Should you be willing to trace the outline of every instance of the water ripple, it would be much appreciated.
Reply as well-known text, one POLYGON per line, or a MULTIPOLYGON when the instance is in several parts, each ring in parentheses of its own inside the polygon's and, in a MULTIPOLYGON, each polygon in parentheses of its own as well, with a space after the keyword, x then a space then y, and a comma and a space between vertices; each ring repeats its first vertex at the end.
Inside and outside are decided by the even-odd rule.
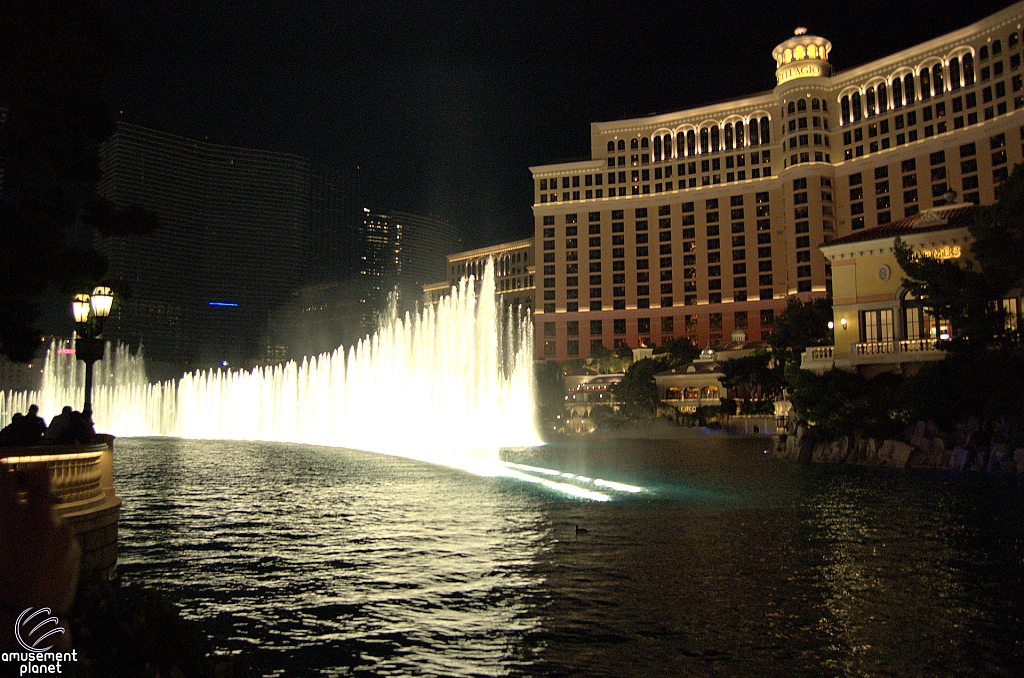
POLYGON ((1024 649, 1018 637, 1024 620, 1024 482, 961 475, 802 467, 772 462, 737 441, 629 443, 522 450, 511 459, 519 470, 554 469, 561 480, 602 479, 652 492, 615 491, 605 503, 571 498, 542 485, 500 477, 482 477, 406 459, 335 449, 269 443, 118 439, 114 481, 123 500, 119 570, 127 580, 159 588, 181 605, 186 616, 202 620, 222 652, 245 651, 268 675, 591 676, 937 675, 942 676, 1024 676, 1024 649))

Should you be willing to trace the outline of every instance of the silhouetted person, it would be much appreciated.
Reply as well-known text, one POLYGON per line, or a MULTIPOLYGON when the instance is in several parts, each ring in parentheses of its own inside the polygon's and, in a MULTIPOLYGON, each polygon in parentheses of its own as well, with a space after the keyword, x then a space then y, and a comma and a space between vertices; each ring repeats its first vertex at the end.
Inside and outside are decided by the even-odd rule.
POLYGON ((12 417, 11 423, 5 427, 0 432, 0 446, 17 446, 21 445, 20 438, 22 427, 22 421, 25 416, 21 413, 15 413, 12 417))
POLYGON ((74 444, 84 444, 91 443, 93 438, 96 434, 90 419, 77 410, 72 413, 72 422, 69 431, 71 440, 69 441, 74 444))
POLYGON ((38 405, 32 404, 24 418, 26 445, 38 445, 42 443, 42 438, 46 429, 46 423, 38 414, 38 405))
POLYGON ((73 421, 73 409, 69 406, 64 406, 61 413, 52 419, 44 434, 45 442, 52 444, 68 444, 74 441, 71 433, 71 429, 73 421))

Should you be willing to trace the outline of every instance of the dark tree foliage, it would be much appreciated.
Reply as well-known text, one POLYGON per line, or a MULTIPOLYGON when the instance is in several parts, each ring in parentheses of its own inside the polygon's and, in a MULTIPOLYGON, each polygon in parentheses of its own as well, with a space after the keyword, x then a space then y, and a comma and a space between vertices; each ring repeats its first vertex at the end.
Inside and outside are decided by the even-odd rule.
POLYGON ((953 333, 949 341, 938 341, 939 348, 960 353, 985 350, 990 344, 1001 343, 1004 321, 1003 314, 993 306, 993 300, 999 298, 984 274, 969 262, 958 263, 952 260, 940 260, 927 257, 917 257, 906 243, 897 237, 894 252, 900 266, 908 276, 903 282, 904 286, 919 298, 927 298, 930 312, 939 318, 947 320, 952 324, 953 333))
POLYGON ((550 424, 554 422, 557 416, 563 413, 565 404, 564 400, 565 390, 563 376, 563 366, 556 362, 550 361, 545 361, 538 364, 535 371, 536 383, 536 394, 538 414, 543 424, 550 424))
POLYGON ((735 397, 747 400, 759 400, 776 395, 781 389, 782 384, 777 371, 772 368, 772 355, 766 351, 758 351, 749 356, 727 360, 722 363, 722 369, 723 375, 722 382, 732 393, 735 397))
POLYGON ((75 223, 97 230, 102 236, 152 232, 156 218, 136 208, 122 209, 96 195, 96 186, 101 177, 98 146, 114 132, 114 120, 105 100, 105 84, 121 48, 99 0, 8 0, 0 4, 0 142, 0 239, 4 253, 0 260, 0 353, 20 362, 30 359, 38 344, 38 296, 50 285, 67 292, 99 282, 106 270, 105 260, 94 250, 71 246, 67 239, 75 223))
POLYGON ((955 425, 973 418, 988 425, 1007 421, 1018 438, 1016 444, 1024 442, 1020 438, 1024 433, 1024 401, 1020 388, 1024 381, 1024 357, 1019 352, 1004 350, 992 350, 982 353, 952 354, 944 360, 924 365, 918 373, 908 379, 907 402, 913 413, 914 420, 932 421, 951 432, 955 425))
POLYGON ((613 387, 616 398, 623 402, 622 412, 626 417, 640 419, 653 417, 660 401, 654 375, 666 369, 666 364, 662 360, 649 358, 645 358, 632 364, 626 371, 623 380, 613 387))
POLYGON ((970 250, 978 265, 968 261, 938 260, 927 257, 915 257, 910 247, 897 238, 895 246, 897 260, 907 276, 904 285, 920 297, 927 297, 929 306, 937 317, 950 321, 953 331, 950 341, 940 343, 941 348, 957 353, 979 352, 992 348, 1008 348, 1020 344, 1020 332, 1009 332, 1005 325, 1005 315, 996 303, 1024 282, 1024 167, 1019 164, 998 189, 997 203, 980 210, 976 221, 969 228, 973 238, 970 250))
POLYGON ((785 374, 792 389, 791 401, 799 416, 809 424, 811 432, 819 439, 828 440, 844 435, 858 434, 875 437, 892 437, 913 415, 907 402, 905 381, 900 375, 883 374, 869 381, 857 373, 840 370, 831 370, 820 375, 791 366, 785 374))
POLYGON ((969 229, 974 239, 970 249, 977 260, 995 297, 1002 298, 1012 289, 1019 288, 1024 281, 1024 205, 1024 166, 1017 164, 1008 178, 1001 183, 997 190, 996 203, 981 210, 978 219, 969 229))
POLYGON ((665 341, 662 346, 655 349, 654 355, 666 362, 666 369, 686 364, 693 361, 699 356, 700 350, 686 336, 665 341))
POLYGON ((787 365, 799 366, 802 354, 807 347, 814 346, 828 345, 833 343, 833 333, 827 325, 832 319, 832 303, 830 298, 818 298, 805 303, 795 297, 788 301, 785 311, 776 320, 774 330, 769 340, 773 355, 780 370, 784 370, 787 365))

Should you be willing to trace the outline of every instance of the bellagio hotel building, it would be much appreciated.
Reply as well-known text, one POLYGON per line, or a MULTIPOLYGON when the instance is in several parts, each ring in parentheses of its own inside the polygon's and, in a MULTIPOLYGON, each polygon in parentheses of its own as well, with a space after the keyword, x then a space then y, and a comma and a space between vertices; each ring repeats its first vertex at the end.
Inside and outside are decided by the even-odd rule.
POLYGON ((1021 40, 1024 3, 1018 3, 975 24, 876 61, 836 74, 829 67, 830 42, 800 29, 773 50, 777 86, 773 90, 732 101, 655 116, 591 124, 591 160, 532 167, 534 187, 537 357, 558 360, 588 356, 594 347, 659 345, 671 338, 686 337, 702 347, 729 342, 733 331, 743 329, 749 342, 767 338, 790 297, 807 300, 830 293, 831 272, 818 246, 862 229, 871 229, 950 201, 992 204, 998 184, 1023 157, 1024 95, 1021 40))

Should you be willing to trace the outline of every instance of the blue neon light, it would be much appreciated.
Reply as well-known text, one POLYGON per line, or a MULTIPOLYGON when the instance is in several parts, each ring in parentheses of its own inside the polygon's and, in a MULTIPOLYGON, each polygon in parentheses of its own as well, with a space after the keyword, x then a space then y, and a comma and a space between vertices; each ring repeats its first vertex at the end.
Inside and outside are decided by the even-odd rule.
POLYGON ((209 306, 228 307, 237 307, 239 304, 232 302, 217 302, 211 301, 207 303, 209 306))

